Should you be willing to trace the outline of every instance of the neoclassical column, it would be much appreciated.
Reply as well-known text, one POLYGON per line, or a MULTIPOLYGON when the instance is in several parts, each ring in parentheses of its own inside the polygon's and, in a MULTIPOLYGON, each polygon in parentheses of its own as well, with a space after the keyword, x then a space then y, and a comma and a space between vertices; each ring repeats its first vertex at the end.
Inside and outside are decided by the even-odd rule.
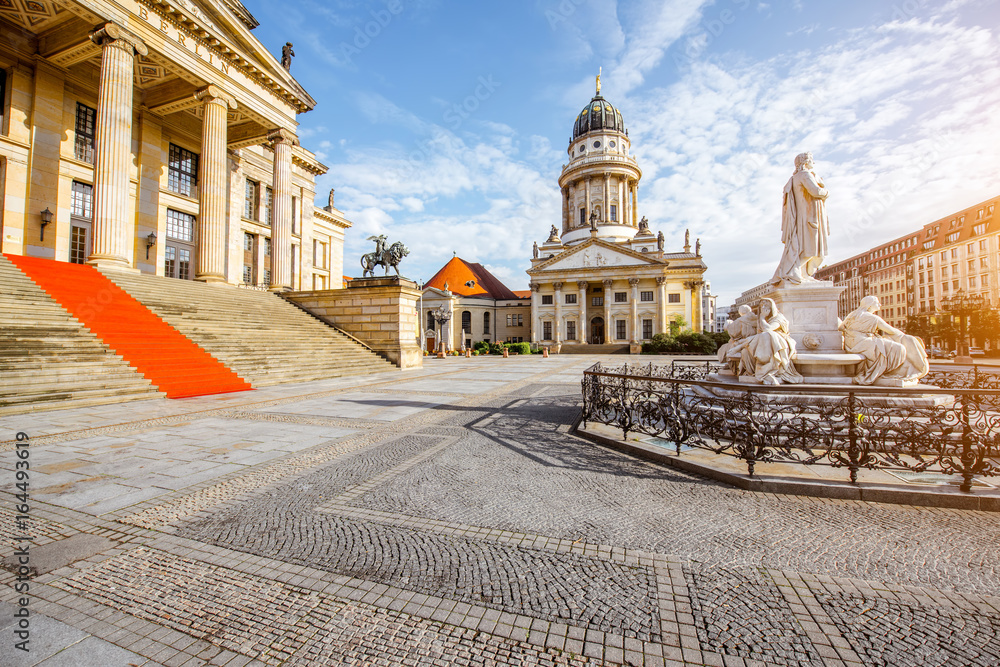
POLYGON ((585 206, 586 210, 585 215, 585 223, 589 223, 592 205, 591 198, 591 178, 587 175, 585 185, 585 206))
POLYGON ((631 224, 636 227, 638 223, 637 209, 638 205, 638 180, 633 184, 632 197, 632 220, 631 224))
POLYGON ((198 241, 196 280, 207 282, 224 282, 227 244, 226 229, 226 206, 229 188, 228 178, 227 125, 228 110, 236 106, 235 101, 213 84, 197 92, 196 96, 203 104, 202 150, 200 158, 198 241))
POLYGON ((96 122, 93 221, 93 251, 87 261, 97 267, 126 269, 130 267, 131 250, 134 244, 134 228, 129 221, 129 178, 131 162, 134 72, 135 54, 145 55, 149 52, 142 40, 115 23, 108 23, 90 32, 90 39, 102 49, 96 122))
POLYGON ((658 276, 656 280, 658 288, 657 293, 657 325, 658 331, 653 333, 669 333, 666 317, 666 301, 667 295, 666 290, 667 278, 663 276, 658 276))
POLYGON ((561 190, 562 200, 562 233, 564 234, 568 232, 570 228, 569 213, 569 196, 567 187, 563 187, 561 190))
POLYGON ((630 342, 636 343, 641 339, 639 333, 638 307, 639 295, 639 291, 638 287, 640 282, 638 278, 630 278, 628 281, 631 288, 630 302, 631 308, 631 331, 630 342))
POLYGON ((612 288, 613 284, 613 280, 609 279, 602 280, 604 291, 604 301, 605 340, 605 344, 612 343, 611 330, 611 301, 613 297, 612 288))
POLYGON ((604 180, 604 218, 605 222, 611 222, 610 213, 610 172, 603 172, 604 180))
POLYGON ((291 248, 292 206, 291 202, 292 194, 291 181, 292 147, 296 137, 290 132, 283 129, 277 129, 268 136, 274 151, 272 220, 271 227, 272 246, 271 253, 271 290, 278 291, 291 287, 291 248))
POLYGON ((531 291, 531 301, 530 305, 531 309, 530 317, 531 335, 531 341, 534 345, 538 343, 540 334, 540 328, 538 311, 539 311, 539 297, 540 284, 532 282, 529 286, 531 291))
POLYGON ((555 282, 553 284, 555 292, 554 295, 555 317, 554 328, 554 341, 557 346, 562 342, 562 324, 561 320, 562 304, 562 292, 563 282, 555 282))
POLYGON ((588 281, 578 281, 577 284, 579 291, 578 299, 579 307, 579 340, 579 344, 587 344, 587 340, 589 333, 589 324, 587 320, 587 297, 588 281))

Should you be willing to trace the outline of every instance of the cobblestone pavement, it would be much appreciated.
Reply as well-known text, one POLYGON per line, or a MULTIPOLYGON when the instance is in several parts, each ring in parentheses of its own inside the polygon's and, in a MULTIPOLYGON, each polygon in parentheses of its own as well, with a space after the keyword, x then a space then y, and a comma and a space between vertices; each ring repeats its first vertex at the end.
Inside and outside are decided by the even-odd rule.
MULTIPOLYGON (((51 412, 0 422, 0 489, 13 490, 13 431, 32 432, 32 530, 38 574, 31 580, 34 656, 16 652, 10 635, 0 638, 0 664, 153 665, 709 665, 727 667, 806 665, 1000 665, 1000 579, 995 554, 1000 534, 997 514, 749 493, 603 449, 570 433, 579 411, 580 372, 597 358, 575 357, 429 360, 424 370, 282 387, 219 399, 144 401, 145 409, 132 406, 51 412), (81 532, 102 537, 100 553, 74 553, 70 546, 81 532)), ((12 495, 0 503, 6 557, 16 533, 12 495)), ((0 570, 0 610, 17 603, 14 574, 0 570)))

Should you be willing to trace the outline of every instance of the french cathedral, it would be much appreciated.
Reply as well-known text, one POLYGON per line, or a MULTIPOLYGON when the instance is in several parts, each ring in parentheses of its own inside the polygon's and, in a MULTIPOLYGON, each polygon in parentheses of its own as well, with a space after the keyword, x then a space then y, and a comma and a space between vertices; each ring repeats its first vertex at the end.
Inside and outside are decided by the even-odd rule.
POLYGON ((698 332, 703 331, 702 305, 705 267, 697 241, 693 253, 687 233, 683 252, 666 252, 664 232, 654 230, 646 218, 639 215, 638 196, 642 170, 630 152, 630 141, 621 112, 601 96, 599 76, 596 94, 576 118, 567 151, 569 158, 559 177, 562 202, 561 224, 552 226, 548 238, 540 245, 535 243, 530 270, 532 342, 557 352, 586 351, 582 346, 603 346, 601 352, 626 348, 637 353, 642 343, 670 330, 671 323, 698 332))

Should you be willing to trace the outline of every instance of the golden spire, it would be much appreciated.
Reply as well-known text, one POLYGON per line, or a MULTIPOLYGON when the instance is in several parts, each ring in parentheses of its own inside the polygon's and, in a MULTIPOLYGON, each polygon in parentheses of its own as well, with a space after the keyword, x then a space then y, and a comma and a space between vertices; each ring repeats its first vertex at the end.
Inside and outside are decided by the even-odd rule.
POLYGON ((596 94, 600 96, 601 88, 601 77, 602 67, 599 67, 599 73, 596 79, 596 94))

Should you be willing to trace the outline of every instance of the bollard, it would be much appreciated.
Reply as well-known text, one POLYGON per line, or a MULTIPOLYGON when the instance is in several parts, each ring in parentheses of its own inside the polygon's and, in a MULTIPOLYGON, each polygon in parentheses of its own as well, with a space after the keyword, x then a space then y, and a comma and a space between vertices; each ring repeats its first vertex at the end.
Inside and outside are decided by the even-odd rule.
POLYGON ((506 348, 504 348, 503 351, 503 358, 508 358, 509 356, 509 350, 506 348))
POLYGON ((468 349, 468 347, 465 351, 465 357, 467 358, 471 358, 471 349, 468 349))
POLYGON ((549 351, 548 347, 544 347, 546 348, 543 348, 543 355, 542 353, 543 358, 548 358, 549 356, 549 351))

